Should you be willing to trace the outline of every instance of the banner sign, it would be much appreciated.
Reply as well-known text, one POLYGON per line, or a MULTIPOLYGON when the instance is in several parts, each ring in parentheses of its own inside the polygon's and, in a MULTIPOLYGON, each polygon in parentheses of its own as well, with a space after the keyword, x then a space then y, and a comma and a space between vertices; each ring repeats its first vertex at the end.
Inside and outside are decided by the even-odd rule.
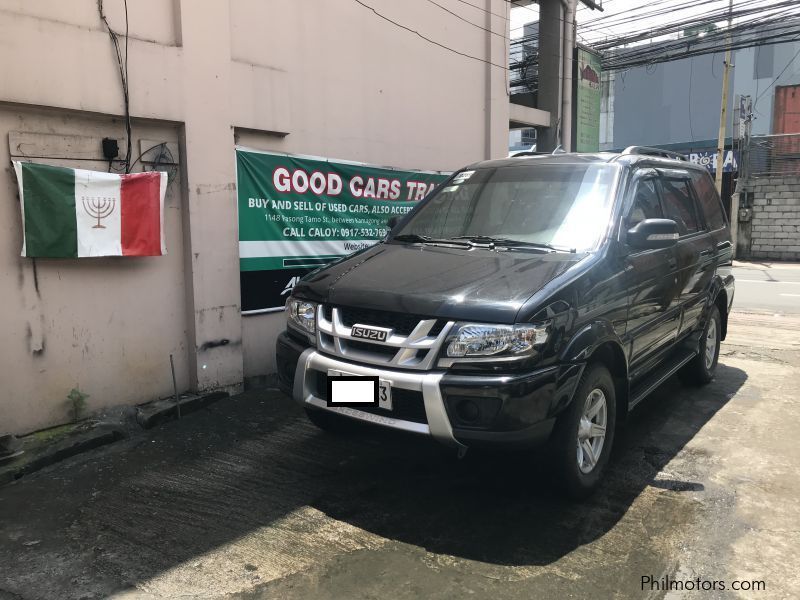
POLYGON ((576 152, 599 152, 601 103, 601 56, 579 46, 576 50, 577 63, 576 67, 577 73, 575 89, 574 128, 574 147, 576 152))
MULTIPOLYGON (((693 163, 704 167, 712 172, 716 173, 719 153, 715 150, 692 152, 687 154, 688 160, 693 163)), ((726 150, 724 154, 725 158, 723 164, 723 172, 738 172, 738 151, 732 150, 726 150)))
POLYGON ((236 148, 242 309, 243 313, 281 310, 294 285, 305 274, 337 258, 373 245, 385 237, 389 218, 404 215, 448 175, 439 172, 405 171, 323 158, 269 153, 236 148))

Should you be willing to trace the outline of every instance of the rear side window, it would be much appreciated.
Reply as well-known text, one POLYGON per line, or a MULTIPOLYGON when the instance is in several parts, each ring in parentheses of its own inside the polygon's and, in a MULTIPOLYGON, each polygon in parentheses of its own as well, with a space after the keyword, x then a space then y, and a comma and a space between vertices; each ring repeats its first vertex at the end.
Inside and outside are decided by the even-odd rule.
POLYGON ((665 218, 674 220, 677 224, 680 236, 688 235, 699 231, 703 228, 698 217, 688 180, 665 178, 662 181, 663 196, 662 197, 664 214, 665 218))
POLYGON ((715 187, 709 174, 707 173, 693 171, 691 174, 692 182, 709 230, 713 231, 725 227, 726 222, 721 202, 715 187))
POLYGON ((658 218, 664 218, 656 188, 656 183, 654 178, 640 179, 637 183, 632 206, 628 216, 627 223, 629 228, 634 226, 645 219, 658 218))

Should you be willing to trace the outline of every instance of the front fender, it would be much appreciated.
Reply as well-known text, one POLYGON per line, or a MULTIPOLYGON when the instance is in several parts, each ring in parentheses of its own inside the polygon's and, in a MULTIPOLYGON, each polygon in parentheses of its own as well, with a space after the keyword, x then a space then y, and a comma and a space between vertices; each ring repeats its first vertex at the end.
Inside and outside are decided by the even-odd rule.
POLYGON ((559 362, 587 362, 597 349, 604 344, 612 344, 625 360, 624 366, 627 371, 627 355, 624 344, 617 334, 612 324, 608 321, 595 321, 584 326, 575 333, 559 354, 559 362))

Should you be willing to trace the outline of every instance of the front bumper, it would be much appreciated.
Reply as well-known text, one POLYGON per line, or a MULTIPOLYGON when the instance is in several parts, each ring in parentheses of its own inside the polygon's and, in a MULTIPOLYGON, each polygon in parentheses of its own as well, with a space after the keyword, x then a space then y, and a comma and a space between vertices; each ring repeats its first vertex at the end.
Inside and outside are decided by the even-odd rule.
POLYGON ((552 430, 557 414, 569 403, 583 369, 583 364, 559 365, 520 375, 457 375, 440 370, 432 371, 395 370, 359 364, 328 356, 284 333, 278 339, 276 349, 279 381, 282 389, 304 406, 333 412, 362 421, 413 433, 429 435, 444 444, 458 448, 475 445, 534 445, 546 441, 552 430), (327 404, 325 378, 330 369, 361 376, 376 376, 391 383, 394 397, 398 400, 392 413, 380 410, 361 410, 348 407, 332 407, 327 404))

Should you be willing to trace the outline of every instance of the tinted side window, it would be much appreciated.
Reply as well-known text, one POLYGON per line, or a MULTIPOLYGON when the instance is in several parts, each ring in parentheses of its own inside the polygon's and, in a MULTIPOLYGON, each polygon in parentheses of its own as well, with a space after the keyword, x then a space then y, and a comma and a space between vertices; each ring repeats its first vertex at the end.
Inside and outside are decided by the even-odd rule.
POLYGON ((634 226, 645 219, 654 218, 664 218, 656 188, 655 179, 650 178, 648 179, 642 179, 637 182, 632 206, 627 219, 627 225, 629 228, 634 226))
POLYGON ((700 231, 702 227, 698 217, 688 180, 662 178, 663 204, 665 218, 674 220, 678 226, 679 234, 683 236, 700 231))
POLYGON ((709 230, 713 231, 724 227, 726 223, 722 205, 713 182, 709 174, 700 172, 691 172, 693 186, 697 196, 709 230))

